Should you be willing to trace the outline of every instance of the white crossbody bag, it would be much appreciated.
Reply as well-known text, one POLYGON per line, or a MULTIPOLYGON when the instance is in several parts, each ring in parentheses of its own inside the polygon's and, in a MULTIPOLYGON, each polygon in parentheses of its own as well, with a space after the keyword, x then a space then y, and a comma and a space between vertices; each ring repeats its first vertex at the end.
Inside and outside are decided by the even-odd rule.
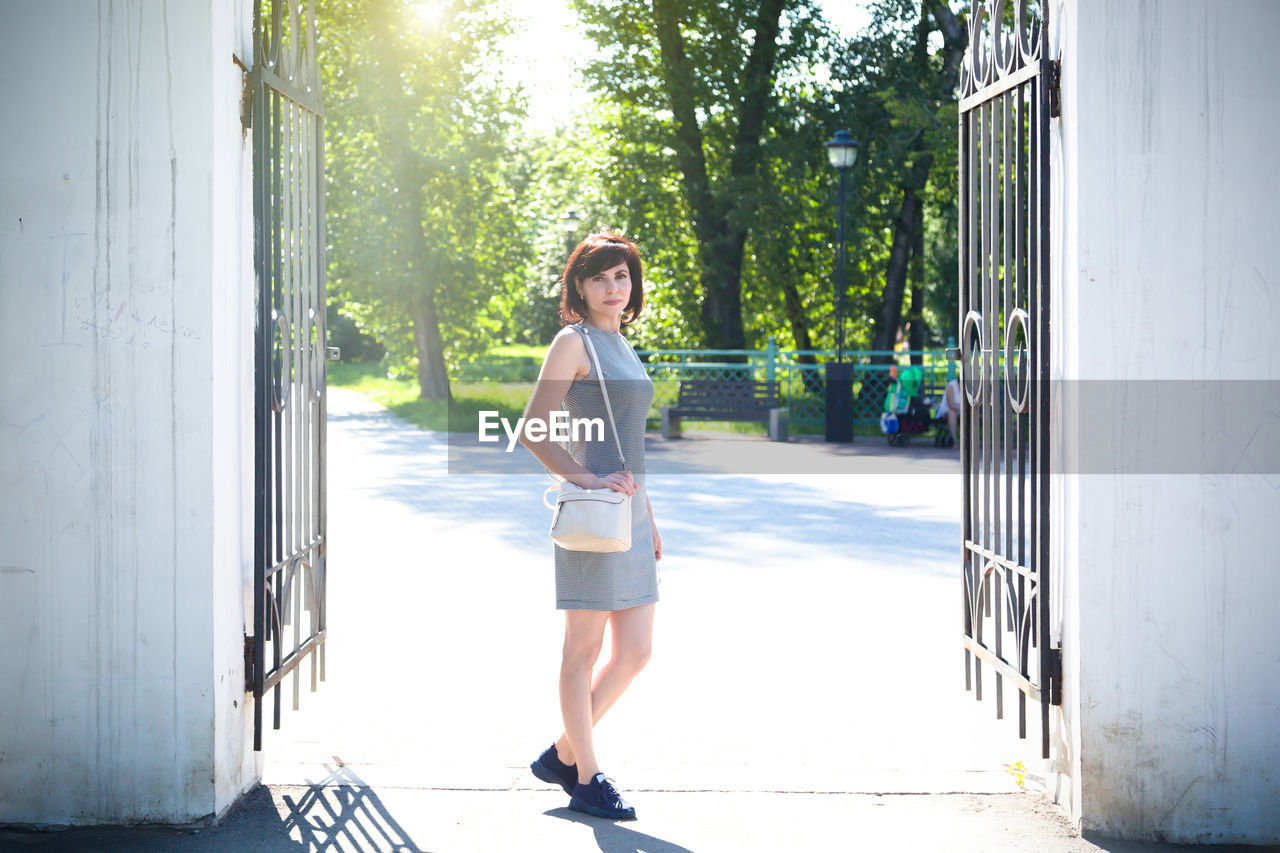
MULTIPOLYGON (((596 489, 583 489, 568 481, 558 477, 548 470, 547 474, 557 481, 544 492, 543 502, 553 513, 549 534, 554 543, 567 550, 597 552, 616 552, 629 550, 631 546, 631 496, 610 488, 596 489), (558 489, 554 504, 548 499, 551 493, 558 489)), ((624 470, 626 462, 616 428, 599 360, 586 329, 580 329, 590 357, 595 367, 610 425, 624 470)))

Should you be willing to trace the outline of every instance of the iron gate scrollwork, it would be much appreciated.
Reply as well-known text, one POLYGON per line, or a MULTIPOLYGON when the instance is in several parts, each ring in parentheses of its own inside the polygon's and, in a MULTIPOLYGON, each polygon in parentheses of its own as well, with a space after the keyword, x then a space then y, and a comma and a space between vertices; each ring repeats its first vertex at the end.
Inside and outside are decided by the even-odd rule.
POLYGON ((253 636, 246 641, 246 687, 254 696, 254 750, 261 750, 264 700, 269 691, 274 696, 273 727, 280 728, 282 683, 291 672, 294 709, 299 705, 301 663, 309 658, 312 691, 324 677, 326 557, 325 410, 326 396, 325 259, 323 173, 323 114, 317 58, 314 9, 300 15, 299 0, 269 0, 254 8, 254 63, 248 74, 253 151, 254 221, 256 298, 255 417, 255 552, 253 636))
POLYGON ((1017 689, 1020 736, 1027 737, 1027 699, 1040 705, 1042 755, 1049 758, 1049 708, 1061 702, 1060 654, 1051 639, 1049 588, 1049 434, 1050 424, 1049 121, 1056 108, 1056 64, 1049 60, 1047 3, 1042 3, 1038 21, 1030 20, 1026 0, 1015 2, 1012 31, 1006 32, 1006 2, 999 0, 992 6, 976 4, 970 22, 970 47, 962 74, 959 111, 961 375, 966 402, 961 414, 963 485, 963 614, 966 686, 982 698, 982 664, 993 668, 997 718, 1004 718, 1003 682, 1007 677, 1017 689))

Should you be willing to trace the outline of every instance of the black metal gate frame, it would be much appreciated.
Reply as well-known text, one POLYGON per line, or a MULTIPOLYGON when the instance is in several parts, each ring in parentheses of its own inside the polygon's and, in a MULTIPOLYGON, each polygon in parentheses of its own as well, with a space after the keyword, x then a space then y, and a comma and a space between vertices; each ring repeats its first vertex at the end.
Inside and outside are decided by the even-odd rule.
POLYGON ((1005 0, 976 4, 970 22, 970 47, 962 73, 959 112, 961 373, 967 404, 961 414, 963 485, 963 614, 966 687, 982 698, 982 663, 995 670, 996 718, 1003 718, 1003 679, 1008 678, 1018 690, 1019 734, 1025 739, 1027 698, 1040 703, 1042 756, 1049 758, 1049 708, 1061 703, 1061 656, 1051 641, 1049 588, 1050 285, 1049 118, 1056 113, 1057 64, 1048 58, 1048 3, 1043 3, 1039 24, 1029 23, 1026 0, 1016 0, 1013 32, 1004 32, 1005 0))
POLYGON ((247 122, 253 131, 254 222, 256 295, 255 362, 255 539, 253 635, 245 643, 246 688, 254 697, 254 750, 262 748, 263 700, 269 690, 274 695, 273 728, 281 726, 281 681, 293 673, 293 708, 299 708, 300 664, 310 656, 312 690, 324 679, 326 623, 325 347, 323 113, 317 64, 314 9, 300 16, 298 0, 265 0, 270 20, 264 20, 262 3, 254 7, 254 63, 248 74, 250 105, 247 122))

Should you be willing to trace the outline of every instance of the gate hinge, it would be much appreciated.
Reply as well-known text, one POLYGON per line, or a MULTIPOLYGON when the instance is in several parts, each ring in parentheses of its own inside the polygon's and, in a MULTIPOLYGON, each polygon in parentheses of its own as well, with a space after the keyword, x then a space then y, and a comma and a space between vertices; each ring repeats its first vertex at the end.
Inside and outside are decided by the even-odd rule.
POLYGON ((244 643, 243 647, 244 663, 245 691, 252 692, 255 685, 255 673, 254 671, 256 659, 254 637, 244 634, 243 639, 244 643))
POLYGON ((240 115, 242 126, 242 141, 246 138, 248 130, 252 123, 252 94, 250 82, 250 70, 245 63, 237 54, 233 53, 232 60, 242 70, 242 92, 240 104, 240 115))
POLYGON ((1054 117, 1060 117, 1061 113, 1060 81, 1061 75, 1061 61, 1054 59, 1049 64, 1049 79, 1048 84, 1049 106, 1049 116, 1054 117))
POLYGON ((1050 647, 1047 651, 1047 679, 1049 687, 1050 704, 1056 706, 1062 706, 1062 655, 1061 648, 1050 647))

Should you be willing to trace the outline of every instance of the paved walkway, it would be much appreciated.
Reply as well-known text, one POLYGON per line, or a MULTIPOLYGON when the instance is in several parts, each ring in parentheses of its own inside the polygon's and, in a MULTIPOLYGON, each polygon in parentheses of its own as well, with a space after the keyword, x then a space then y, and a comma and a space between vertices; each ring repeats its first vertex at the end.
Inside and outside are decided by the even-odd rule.
POLYGON ((450 446, 444 437, 415 429, 353 393, 331 388, 329 424, 329 680, 265 736, 265 782, 217 827, 196 832, 153 829, 82 831, 44 836, 0 833, 0 849, 582 851, 1065 850, 1162 850, 1075 837, 1046 792, 1037 739, 1019 741, 1014 720, 995 721, 993 701, 978 703, 963 688, 958 578, 960 472, 953 451, 891 448, 874 441, 836 450, 818 442, 650 440, 649 490, 664 546, 653 662, 596 730, 601 763, 637 808, 640 821, 614 824, 569 813, 563 793, 533 780, 526 765, 560 730, 556 680, 563 618, 555 610, 542 467, 520 447, 512 456, 465 439, 453 442, 454 468, 493 474, 450 475, 450 446), (778 473, 725 474, 758 455, 778 473), (1020 792, 1005 767, 1021 759, 1033 774, 1020 792))
MULTIPOLYGON (((959 548, 959 469, 954 457, 942 457, 950 473, 874 476, 689 474, 679 457, 730 444, 776 451, 776 443, 654 439, 649 493, 664 544, 653 662, 599 726, 600 761, 625 789, 797 791, 1017 792, 1004 765, 1019 759, 1032 767, 1038 745, 1017 740, 1014 722, 997 723, 992 703, 978 704, 963 688, 959 588, 954 565, 959 548)), ((543 489, 551 481, 522 447, 510 456, 493 444, 483 450, 518 474, 446 474, 450 444, 441 436, 413 429, 357 396, 334 392, 331 398, 329 472, 329 682, 276 732, 268 733, 267 782, 285 784, 323 778, 335 754, 368 783, 503 790, 531 784, 526 765, 560 729, 557 682, 563 616, 556 611, 543 489)), ((806 459, 823 453, 822 445, 788 447, 806 459)), ((451 447, 471 453, 467 436, 451 447)))

